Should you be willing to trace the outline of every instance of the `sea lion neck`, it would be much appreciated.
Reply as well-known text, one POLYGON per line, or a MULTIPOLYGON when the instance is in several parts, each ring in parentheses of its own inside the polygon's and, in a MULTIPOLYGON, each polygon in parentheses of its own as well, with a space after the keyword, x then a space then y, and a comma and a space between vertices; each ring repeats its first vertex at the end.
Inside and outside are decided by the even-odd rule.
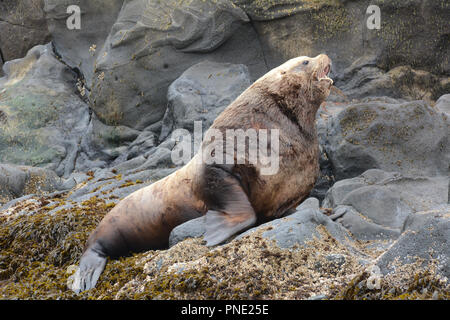
POLYGON ((284 79, 273 83, 262 82, 258 84, 260 94, 268 96, 268 99, 272 100, 277 108, 292 122, 297 126, 302 134, 310 140, 316 140, 317 138, 315 120, 317 111, 320 106, 321 102, 311 98, 312 93, 307 86, 298 84, 299 83, 290 81, 289 77, 285 77, 284 79))

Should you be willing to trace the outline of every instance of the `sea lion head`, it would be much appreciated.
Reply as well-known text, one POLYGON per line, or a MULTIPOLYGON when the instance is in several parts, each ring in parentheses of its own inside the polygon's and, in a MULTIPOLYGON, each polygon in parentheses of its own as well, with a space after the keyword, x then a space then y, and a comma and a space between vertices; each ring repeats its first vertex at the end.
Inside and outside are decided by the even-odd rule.
POLYGON ((333 80, 327 76, 331 70, 331 60, 326 54, 321 54, 313 58, 305 56, 301 56, 290 60, 266 74, 261 80, 267 84, 267 88, 270 93, 288 99, 299 99, 318 108, 323 101, 327 98, 330 92, 333 80))

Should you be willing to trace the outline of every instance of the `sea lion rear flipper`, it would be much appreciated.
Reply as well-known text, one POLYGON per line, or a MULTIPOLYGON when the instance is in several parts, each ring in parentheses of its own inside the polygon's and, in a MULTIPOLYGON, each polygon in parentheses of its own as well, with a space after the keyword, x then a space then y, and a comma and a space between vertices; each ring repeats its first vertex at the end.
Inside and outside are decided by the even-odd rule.
POLYGON ((256 222, 256 215, 253 208, 239 182, 231 175, 229 175, 222 180, 219 188, 214 196, 215 202, 209 206, 210 211, 206 212, 206 231, 204 237, 208 246, 213 246, 219 244, 238 232, 252 225, 256 222))
POLYGON ((77 294, 83 291, 91 289, 95 287, 96 283, 105 267, 107 258, 94 249, 99 244, 95 244, 86 250, 81 258, 79 267, 74 275, 73 283, 71 289, 77 294))

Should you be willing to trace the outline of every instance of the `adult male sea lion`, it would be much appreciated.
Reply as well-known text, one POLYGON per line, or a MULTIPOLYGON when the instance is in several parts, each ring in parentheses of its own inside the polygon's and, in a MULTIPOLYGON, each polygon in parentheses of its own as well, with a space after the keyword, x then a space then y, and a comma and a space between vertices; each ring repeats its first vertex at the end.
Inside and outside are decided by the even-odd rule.
MULTIPOLYGON (((219 244, 238 232, 258 223, 281 216, 288 210, 297 206, 310 192, 318 175, 318 144, 315 123, 315 115, 321 104, 328 96, 333 82, 328 76, 332 61, 324 54, 314 58, 304 57, 294 58, 267 73, 246 90, 220 114, 206 134, 214 129, 224 133, 229 129, 279 129, 279 171, 268 176, 261 173, 262 166, 258 163, 226 164, 214 163, 206 164, 200 161, 205 152, 211 152, 211 148, 202 148, 189 163, 169 176, 133 193, 121 201, 102 221, 89 238, 71 289, 77 292, 93 288, 105 266, 107 256, 116 257, 144 250, 167 247, 169 234, 174 227, 186 221, 206 214, 206 232, 204 238, 209 246, 219 244)), ((204 141, 203 146, 211 145, 212 141, 204 141)))

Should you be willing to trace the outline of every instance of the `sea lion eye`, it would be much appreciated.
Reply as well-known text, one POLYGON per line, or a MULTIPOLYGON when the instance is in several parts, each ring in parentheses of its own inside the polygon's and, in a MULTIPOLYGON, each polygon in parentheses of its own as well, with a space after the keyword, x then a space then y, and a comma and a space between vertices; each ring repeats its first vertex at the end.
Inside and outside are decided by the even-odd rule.
POLYGON ((309 64, 309 60, 305 60, 304 62, 303 60, 303 65, 308 65, 309 64))

